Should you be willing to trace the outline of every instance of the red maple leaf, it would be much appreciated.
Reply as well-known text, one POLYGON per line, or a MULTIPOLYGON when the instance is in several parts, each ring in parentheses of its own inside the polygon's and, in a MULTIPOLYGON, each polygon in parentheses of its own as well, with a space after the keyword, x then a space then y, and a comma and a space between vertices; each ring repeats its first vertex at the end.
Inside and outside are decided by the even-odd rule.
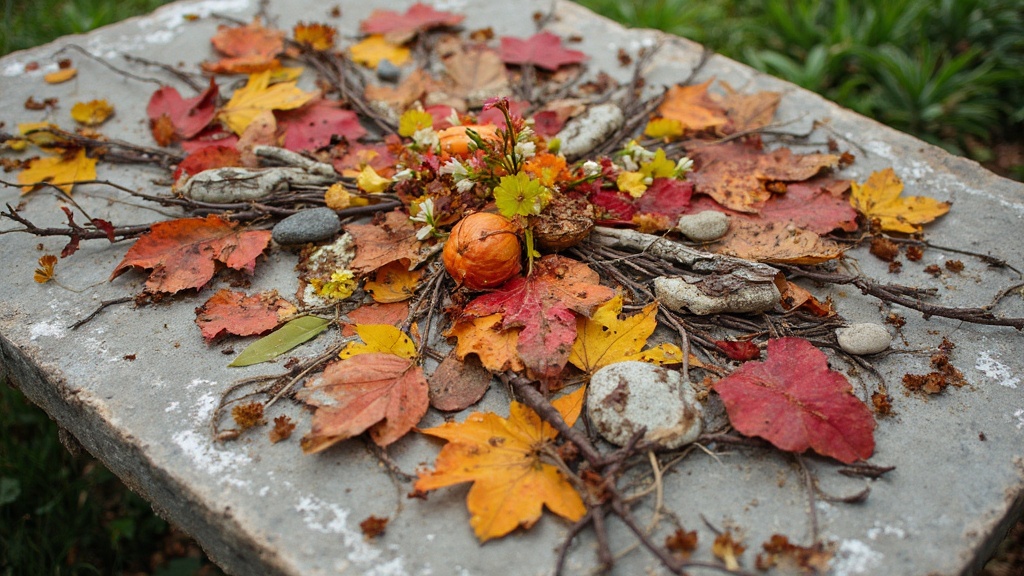
POLYGON ((242 166, 242 154, 233 146, 212 145, 203 147, 185 157, 173 174, 172 181, 177 182, 183 176, 188 178, 203 171, 216 168, 242 166))
POLYGON ((213 278, 217 260, 234 269, 253 273, 256 259, 268 247, 271 237, 270 231, 240 231, 236 229, 237 224, 224 220, 217 216, 211 215, 204 218, 185 218, 153 224, 149 233, 138 239, 112 273, 111 281, 132 267, 152 269, 146 284, 146 291, 153 293, 159 292, 172 293, 187 289, 199 289, 213 278))
POLYGON ((760 350, 754 342, 746 341, 731 341, 717 340, 713 343, 731 359, 738 361, 747 361, 759 358, 760 354, 760 350))
POLYGON ((246 336, 264 333, 274 328, 285 318, 297 312, 296 308, 286 300, 280 298, 275 290, 248 296, 241 292, 222 289, 217 292, 200 307, 196 309, 196 323, 200 328, 203 336, 208 342, 223 334, 246 336))
POLYGON ((212 121, 217 111, 216 107, 219 90, 215 82, 211 78, 209 87, 197 96, 185 100, 174 87, 165 86, 153 93, 147 106, 147 114, 150 119, 154 137, 160 145, 166 145, 177 139, 188 139, 198 134, 212 121))
POLYGON ((850 187, 849 181, 824 177, 801 182, 789 183, 785 194, 775 195, 765 203, 761 210, 761 218, 773 221, 791 221, 798 227, 810 230, 818 234, 826 234, 836 229, 840 229, 849 232, 857 229, 857 213, 844 194, 850 187))
POLYGON ((439 11, 428 5, 421 3, 415 3, 404 14, 396 11, 376 9, 371 13, 370 17, 362 22, 360 26, 361 32, 368 34, 384 34, 407 40, 412 35, 418 32, 437 27, 458 25, 464 20, 465 16, 448 12, 439 11))
POLYGON ((378 446, 387 446, 408 433, 425 414, 429 405, 428 385, 422 369, 415 360, 388 353, 369 352, 336 362, 328 366, 321 377, 306 384, 301 396, 309 403, 318 407, 313 419, 312 430, 302 440, 303 450, 307 453, 318 452, 336 443, 369 430, 372 439, 378 446))
POLYGON ((548 32, 541 32, 525 40, 507 36, 501 38, 500 54, 502 61, 507 64, 520 65, 530 64, 546 70, 553 71, 564 65, 582 63, 587 57, 583 52, 566 49, 562 46, 561 40, 558 36, 548 32))
POLYGON ((527 369, 536 377, 549 380, 557 377, 567 362, 577 332, 576 313, 589 318, 599 305, 613 297, 615 292, 610 288, 599 285, 600 276, 584 264, 558 255, 548 255, 535 262, 533 274, 527 277, 518 276, 509 281, 496 291, 478 297, 468 304, 464 311, 464 316, 481 317, 496 313, 502 313, 502 330, 521 327, 516 350, 527 369))
POLYGON ((314 151, 330 144, 333 136, 342 136, 351 143, 368 133, 359 122, 356 113, 351 110, 341 108, 341 103, 333 101, 318 99, 296 110, 276 112, 280 127, 284 132, 284 148, 300 152, 314 151))
POLYGON ((854 395, 852 387, 843 375, 829 369, 826 355, 802 338, 787 337, 769 341, 765 362, 747 362, 714 385, 714 389, 723 399, 731 424, 744 435, 761 437, 784 451, 803 452, 809 448, 822 455, 831 457, 847 464, 870 457, 874 450, 873 431, 876 425, 870 409, 854 395))

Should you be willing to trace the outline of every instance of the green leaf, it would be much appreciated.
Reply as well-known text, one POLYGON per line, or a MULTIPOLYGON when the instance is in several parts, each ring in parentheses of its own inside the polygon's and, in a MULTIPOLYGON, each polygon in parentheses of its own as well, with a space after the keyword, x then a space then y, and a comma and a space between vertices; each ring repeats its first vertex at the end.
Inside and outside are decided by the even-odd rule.
POLYGON ((21 494, 21 490, 20 481, 16 478, 4 477, 0 477, 0 506, 15 502, 21 494))
POLYGON ((331 321, 315 316, 304 316, 290 321, 280 328, 251 344, 236 357, 228 366, 233 367, 243 367, 271 360, 299 345, 313 338, 325 330, 331 321))
POLYGON ((496 205, 502 215, 510 219, 517 215, 526 216, 539 214, 550 198, 550 193, 539 181, 531 179, 526 173, 519 173, 513 176, 503 176, 493 193, 496 205))

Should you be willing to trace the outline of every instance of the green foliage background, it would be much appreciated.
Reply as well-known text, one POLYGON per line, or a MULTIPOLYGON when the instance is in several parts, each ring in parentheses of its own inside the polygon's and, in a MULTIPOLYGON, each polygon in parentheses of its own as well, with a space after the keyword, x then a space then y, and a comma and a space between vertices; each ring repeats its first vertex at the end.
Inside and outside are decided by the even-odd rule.
MULTIPOLYGON (((714 50, 819 93, 836 102, 950 150, 983 161, 993 161, 1003 145, 1019 150, 1024 138, 1024 0, 658 0, 579 0, 583 5, 630 26, 662 29, 704 43, 714 50)), ((98 462, 86 456, 72 456, 58 443, 56 425, 6 383, 0 383, 0 576, 138 573, 174 576, 217 573, 181 535, 177 534, 98 462)), ((0 24, 0 55, 38 45, 63 35, 80 33, 159 7, 165 0, 3 0, 3 20, 0 24)), ((996 167, 1013 178, 1024 179, 1024 160, 996 167)))

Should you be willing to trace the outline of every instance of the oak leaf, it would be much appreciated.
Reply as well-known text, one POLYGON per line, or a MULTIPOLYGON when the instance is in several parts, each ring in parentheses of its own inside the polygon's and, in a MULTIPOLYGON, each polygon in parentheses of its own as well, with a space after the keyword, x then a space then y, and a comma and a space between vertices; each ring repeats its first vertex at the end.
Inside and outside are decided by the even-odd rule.
POLYGON ((416 230, 408 216, 398 210, 385 215, 382 222, 375 224, 354 224, 346 227, 346 231, 353 236, 356 247, 356 255, 349 268, 358 275, 365 274, 397 260, 408 260, 411 265, 415 265, 422 261, 421 249, 424 245, 416 237, 416 230))
POLYGON ((211 214, 205 218, 186 218, 156 223, 151 226, 150 232, 137 239, 110 276, 111 281, 132 267, 152 270, 146 283, 146 290, 151 293, 173 293, 187 289, 199 289, 213 278, 218 260, 232 269, 241 270, 251 274, 255 269, 256 258, 269 246, 271 235, 269 230, 250 231, 238 230, 236 224, 211 214))
POLYGON ((258 19, 251 23, 243 26, 230 27, 225 25, 219 26, 217 31, 211 39, 211 44, 226 57, 216 62, 205 62, 201 65, 204 71, 215 74, 256 73, 277 68, 280 63, 275 57, 283 51, 285 35, 283 31, 265 28, 258 19))
POLYGON ((305 92, 297 87, 295 80, 270 84, 270 70, 250 75, 245 86, 235 91, 228 103, 221 108, 218 117, 236 134, 241 135, 252 121, 261 113, 268 110, 288 110, 301 107, 313 98, 316 94, 305 92))
POLYGON ((682 362, 683 352, 674 344, 664 343, 645 351, 641 351, 657 327, 658 303, 651 303, 634 315, 620 319, 623 303, 622 295, 618 294, 596 310, 591 318, 581 318, 577 320, 577 336, 569 356, 569 362, 591 375, 599 369, 613 363, 632 360, 647 361, 658 364, 674 364, 682 362))
MULTIPOLYGON (((493 413, 473 413, 462 423, 447 423, 420 432, 449 441, 439 453, 433 471, 421 472, 415 484, 415 490, 423 492, 466 482, 474 482, 467 495, 467 505, 471 515, 470 524, 479 540, 485 541, 506 535, 518 527, 530 528, 540 519, 543 507, 571 521, 579 520, 587 512, 582 498, 556 466, 542 458, 542 453, 552 447, 558 432, 526 406, 513 400, 507 420, 493 413)), ((574 424, 581 411, 585 388, 552 401, 553 405, 570 427, 574 424)))
POLYGON ((408 300, 413 296, 423 274, 423 270, 409 270, 409 260, 402 259, 394 261, 377 269, 374 280, 365 282, 364 290, 370 293, 375 301, 381 303, 390 303, 408 300))
POLYGON ((354 329, 363 342, 350 342, 339 354, 340 358, 345 359, 361 354, 374 353, 383 353, 395 355, 408 359, 415 359, 418 355, 415 345, 409 336, 392 324, 355 324, 354 329))
POLYGON ((92 100, 88 102, 79 102, 73 105, 71 111, 71 115, 74 120, 79 123, 88 126, 94 126, 104 123, 114 112, 114 108, 110 103, 105 100, 92 100))
POLYGON ((582 63, 588 57, 582 52, 564 48, 560 37, 549 32, 541 32, 526 39, 515 38, 506 36, 501 38, 500 53, 501 60, 506 64, 519 65, 532 65, 545 70, 554 71, 565 65, 582 63))
POLYGON ((282 111, 277 114, 279 125, 284 133, 283 146, 287 149, 300 152, 312 152, 331 144, 334 137, 343 137, 350 142, 356 141, 367 133, 366 129, 361 125, 355 112, 342 108, 340 102, 321 99, 317 99, 295 110, 282 111))
POLYGON ((725 109, 721 106, 709 95, 707 90, 713 80, 709 80, 701 84, 686 86, 672 86, 666 93, 657 113, 663 118, 678 121, 685 132, 701 132, 718 128, 726 125, 729 121, 725 109))
POLYGON ((915 196, 902 198, 903 184, 891 167, 871 174, 864 184, 852 182, 852 193, 850 201, 855 208, 870 220, 877 220, 882 230, 904 233, 913 233, 921 231, 921 225, 932 221, 948 212, 951 204, 926 197, 915 196))
POLYGON ((445 335, 458 338, 454 351, 460 359, 464 359, 470 354, 476 354, 485 368, 493 372, 502 372, 507 370, 520 371, 525 367, 517 352, 517 348, 520 329, 501 330, 502 317, 500 313, 457 321, 445 335))
POLYGON ((299 397, 317 409, 313 417, 312 429, 300 442, 306 454, 319 452, 339 442, 368 431, 373 442, 382 447, 395 442, 411 430, 425 414, 429 406, 428 387, 422 368, 413 360, 392 354, 376 352, 368 352, 329 364, 320 377, 307 382, 299 397))
POLYGON ((852 387, 843 375, 829 369, 827 356, 802 338, 787 337, 768 341, 765 362, 747 362, 714 385, 714 389, 722 398, 732 425, 742 434, 763 438, 782 450, 799 453, 809 449, 847 464, 870 457, 874 450, 873 432, 875 423, 870 409, 854 395, 852 387))
POLYGON ((375 9, 368 18, 360 24, 360 31, 366 34, 377 34, 386 35, 391 42, 401 44, 412 38, 416 33, 438 27, 455 26, 460 24, 466 16, 449 12, 439 11, 428 5, 417 2, 404 13, 389 10, 375 9))
POLYGON ((195 322, 199 327, 204 338, 209 342, 224 334, 243 336, 258 335, 273 329, 284 320, 297 312, 296 307, 278 295, 277 291, 273 290, 248 296, 244 293, 222 288, 197 309, 195 322))
POLYGON ((478 297, 465 306, 463 318, 484 316, 496 313, 502 313, 502 329, 521 328, 517 344, 517 352, 527 369, 538 378, 553 379, 561 372, 568 360, 572 345, 576 338, 576 313, 585 317, 591 316, 598 306, 615 296, 615 291, 599 284, 600 276, 584 264, 558 255, 547 255, 535 262, 533 273, 526 277, 518 276, 508 281, 498 290, 478 297))
POLYGON ((153 93, 147 106, 147 112, 154 137, 158 144, 165 146, 174 140, 191 138, 197 135, 213 120, 217 112, 216 105, 220 90, 211 77, 209 86, 195 97, 184 99, 174 87, 164 86, 153 93))
POLYGON ((52 156, 35 158, 29 161, 26 168, 19 172, 17 180, 22 186, 22 194, 26 194, 37 188, 39 184, 48 183, 56 186, 66 193, 70 195, 76 182, 96 180, 96 159, 87 157, 84 148, 58 156, 52 156))

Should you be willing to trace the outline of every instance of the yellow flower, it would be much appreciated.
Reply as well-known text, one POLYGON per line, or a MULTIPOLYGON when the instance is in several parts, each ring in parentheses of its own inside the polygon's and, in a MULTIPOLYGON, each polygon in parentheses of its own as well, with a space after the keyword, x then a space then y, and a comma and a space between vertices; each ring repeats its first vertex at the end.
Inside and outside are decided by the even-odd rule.
POLYGON ((637 198, 641 197, 646 190, 647 186, 644 181, 646 177, 640 172, 635 172, 623 171, 618 176, 616 182, 618 190, 629 193, 632 197, 637 198))
POLYGON ((351 296, 355 290, 356 284, 354 274, 349 270, 340 270, 333 273, 329 282, 318 281, 314 279, 311 281, 317 294, 322 297, 337 300, 343 300, 351 296))
POLYGON ((391 180, 380 176, 371 166, 366 165, 362 170, 357 177, 357 185, 360 190, 369 193, 380 193, 387 189, 391 182, 391 180))

